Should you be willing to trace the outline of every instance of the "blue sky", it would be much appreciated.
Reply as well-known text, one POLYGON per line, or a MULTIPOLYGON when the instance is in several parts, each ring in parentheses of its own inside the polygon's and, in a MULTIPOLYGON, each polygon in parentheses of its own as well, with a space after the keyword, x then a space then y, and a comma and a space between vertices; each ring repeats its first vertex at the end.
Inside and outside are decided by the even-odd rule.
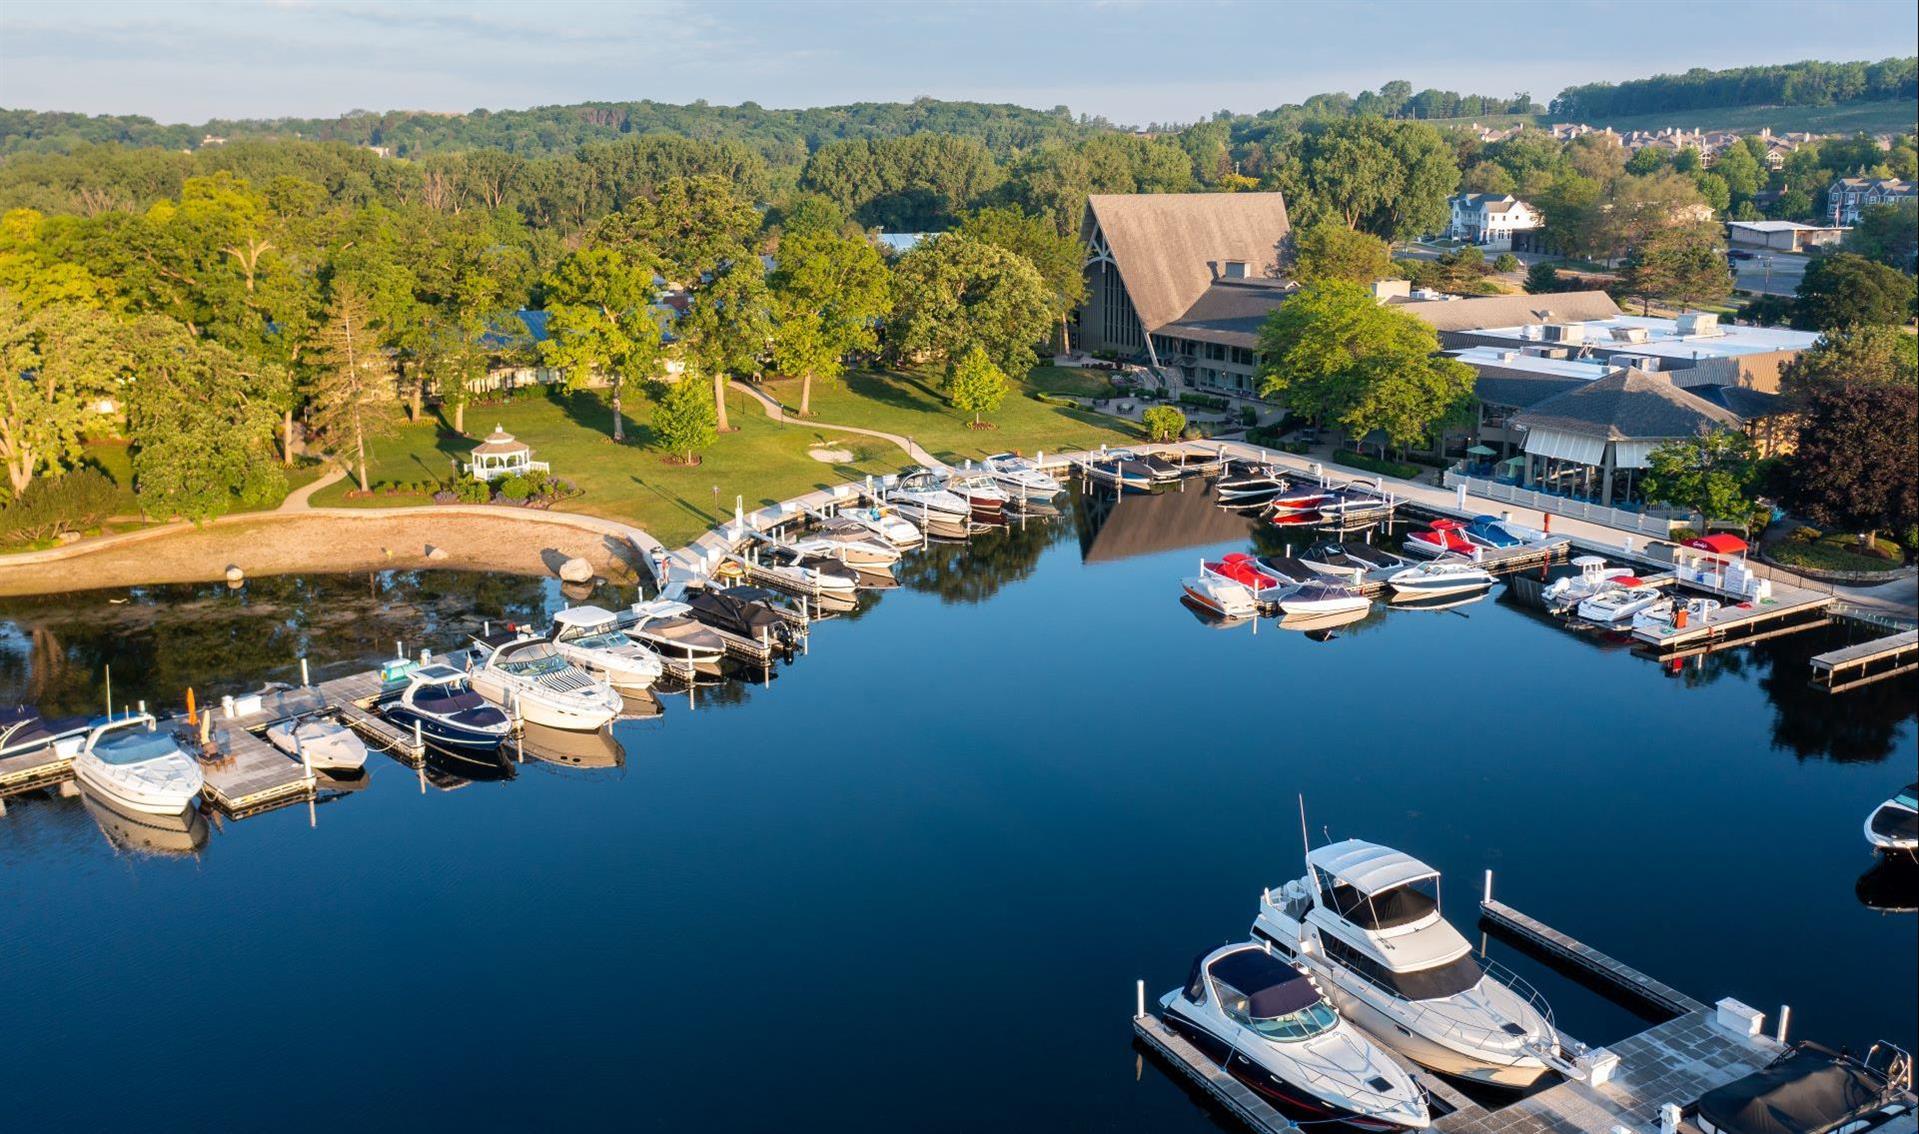
POLYGON ((1919 6, 1908 0, 1738 0, 1610 0, 1271 2, 1102 0, 1050 3, 697 3, 469 3, 285 0, 256 3, 34 3, 0 0, 0 107, 145 114, 163 121, 197 122, 212 117, 329 116, 355 108, 457 111, 620 99, 800 106, 927 96, 1067 107, 1129 123, 1189 120, 1222 108, 1251 112, 1327 90, 1358 91, 1398 77, 1425 86, 1501 95, 1524 89, 1543 101, 1568 84, 1678 70, 1806 59, 1872 59, 1910 53, 1919 34, 1919 6))

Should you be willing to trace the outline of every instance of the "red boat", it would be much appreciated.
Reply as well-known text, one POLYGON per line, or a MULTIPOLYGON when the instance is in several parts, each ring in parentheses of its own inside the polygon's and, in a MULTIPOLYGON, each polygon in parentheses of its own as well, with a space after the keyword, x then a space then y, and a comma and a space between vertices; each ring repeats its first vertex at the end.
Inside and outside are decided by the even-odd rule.
POLYGON ((1267 517, 1267 522, 1275 526, 1308 526, 1322 522, 1324 518, 1320 512, 1316 511, 1293 512, 1281 511, 1267 517))
POLYGON ((1405 550, 1433 558, 1448 553, 1471 557, 1476 546, 1462 534, 1466 525, 1462 521, 1441 518, 1432 522, 1428 529, 1411 533, 1406 537, 1405 550))
POLYGON ((1307 486, 1298 486, 1289 488, 1273 497, 1268 506, 1277 514, 1317 511, 1318 507, 1332 499, 1333 493, 1326 489, 1307 486))
POLYGON ((1262 569, 1254 556, 1244 553, 1229 553, 1219 561, 1204 564, 1205 570, 1243 585, 1257 594, 1265 590, 1281 586, 1284 581, 1262 569))

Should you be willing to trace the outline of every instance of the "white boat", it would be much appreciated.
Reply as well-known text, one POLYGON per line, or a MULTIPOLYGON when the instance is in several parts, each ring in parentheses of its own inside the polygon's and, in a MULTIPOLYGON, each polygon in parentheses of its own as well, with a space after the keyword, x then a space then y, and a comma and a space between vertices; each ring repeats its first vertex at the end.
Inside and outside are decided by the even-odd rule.
POLYGON ((628 630, 629 634, 657 651, 665 661, 673 663, 683 674, 686 670, 710 676, 720 676, 725 655, 725 642, 712 629, 694 617, 690 606, 684 602, 670 599, 655 599, 636 603, 632 606, 633 621, 628 630))
POLYGON ((1348 840, 1308 851, 1305 876, 1263 893, 1252 933, 1312 975, 1340 1013, 1424 1067, 1474 1082, 1516 1088, 1531 1085, 1550 1069, 1570 1070, 1545 1003, 1523 980, 1476 956, 1469 942, 1439 914, 1439 871, 1396 850, 1359 840, 1348 840))
POLYGON ((886 501, 901 514, 930 530, 937 531, 943 529, 963 535, 968 531, 973 511, 970 501, 944 489, 944 474, 924 469, 916 469, 902 475, 898 483, 886 493, 886 501))
POLYGON ((1011 453, 1000 453, 985 458, 980 464, 1008 494, 1034 501, 1050 501, 1063 492, 1065 488, 1056 478, 1045 472, 1035 462, 1011 453))
POLYGON ((837 559, 857 569, 889 568, 903 557, 901 549, 855 521, 820 526, 817 530, 800 533, 790 541, 789 546, 804 554, 837 559))
POLYGON ((1632 617, 1666 600, 1657 587, 1643 584, 1635 578, 1618 580, 1581 601, 1576 608, 1577 617, 1585 621, 1609 626, 1631 621, 1632 617))
POLYGON ((1541 593, 1547 608, 1557 613, 1577 607, 1579 603, 1623 579, 1635 577, 1632 567, 1610 567, 1604 558, 1597 556, 1579 556, 1571 559, 1571 565, 1579 570, 1576 575, 1566 575, 1548 584, 1541 593))
POLYGON ((1308 580, 1283 591, 1277 601, 1284 614, 1301 616, 1342 614, 1367 611, 1372 604, 1369 598, 1350 587, 1308 580))
POLYGON ((1202 560, 1199 573, 1182 581, 1183 594, 1192 602, 1224 618, 1244 618, 1258 614, 1258 604, 1252 591, 1243 584, 1207 570, 1202 560))
POLYGON ((204 776, 196 760, 182 749, 171 731, 160 729, 152 714, 135 713, 94 726, 72 763, 75 776, 84 785, 121 807, 158 815, 177 815, 190 807, 204 786, 204 776))
MULTIPOLYGON (((784 545, 765 545, 767 555, 753 564, 759 582, 801 595, 816 596, 839 596, 850 600, 860 585, 859 571, 836 559, 801 554, 784 545)), ((742 560, 742 577, 752 577, 745 574, 742 560)))
POLYGON ((1241 1084, 1287 1116, 1308 1125, 1328 1121, 1372 1131, 1419 1130, 1431 1125, 1425 1094, 1400 1065, 1328 1003, 1314 979, 1262 943, 1231 943, 1195 959, 1187 984, 1159 1000, 1163 1022, 1241 1084))
POLYGON ((1668 635, 1682 628, 1698 626, 1712 621, 1722 606, 1717 600, 1706 598, 1692 598, 1682 602, 1662 597, 1659 601, 1634 614, 1631 620, 1632 629, 1636 632, 1644 632, 1658 636, 1668 635))
POLYGON ((278 749, 301 760, 311 768, 324 771, 354 773, 364 770, 368 753, 365 745, 357 735, 339 721, 323 716, 309 716, 276 722, 265 730, 266 739, 278 749))
POLYGON ((1408 595, 1436 595, 1461 593, 1491 587, 1497 580, 1492 574, 1471 562, 1443 559, 1416 564, 1388 575, 1387 581, 1396 593, 1408 595))
POLYGON ((1878 805, 1865 822, 1864 829, 1867 840, 1879 851, 1900 851, 1910 856, 1919 850, 1919 784, 1911 784, 1891 798, 1878 805))
POLYGON ((970 506, 972 519, 990 523, 1001 520, 1010 501, 1009 495, 991 474, 981 471, 960 470, 948 474, 941 485, 945 490, 966 501, 970 506))
POLYGON ((637 690, 649 688, 663 673, 663 663, 656 652, 629 637, 621 628, 617 614, 597 606, 583 605, 562 610, 555 614, 548 636, 558 653, 568 661, 598 676, 616 688, 637 690))
POLYGON ((567 660, 548 640, 528 634, 490 649, 469 676, 472 689, 491 702, 529 722, 560 729, 595 730, 615 720, 622 708, 622 698, 610 685, 567 660))
POLYGON ((837 522, 857 524, 896 547, 903 548, 919 545, 924 539, 920 528, 893 509, 884 505, 842 507, 832 516, 823 521, 821 526, 823 530, 837 522))

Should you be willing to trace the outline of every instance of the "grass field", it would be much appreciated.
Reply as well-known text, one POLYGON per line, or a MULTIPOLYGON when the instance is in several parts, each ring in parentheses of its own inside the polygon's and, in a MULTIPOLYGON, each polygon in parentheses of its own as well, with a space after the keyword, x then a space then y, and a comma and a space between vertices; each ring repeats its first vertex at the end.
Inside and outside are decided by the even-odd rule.
POLYGON ((1919 115, 1919 102, 1889 100, 1824 106, 1740 107, 1667 112, 1592 120, 1591 126, 1609 126, 1619 131, 1657 129, 1674 126, 1692 129, 1755 132, 1767 126, 1776 132, 1803 131, 1818 133, 1912 133, 1919 115))
MULTIPOLYGON (((784 425, 770 421, 758 404, 739 392, 728 394, 729 418, 737 432, 723 435, 696 466, 668 464, 651 444, 649 400, 636 396, 627 400, 627 445, 610 442, 610 409, 594 393, 525 397, 497 405, 469 407, 466 421, 473 436, 458 437, 438 418, 407 426, 373 443, 370 450, 371 480, 391 483, 436 480, 451 476, 457 460, 497 423, 533 447, 535 459, 551 463, 553 473, 584 491, 561 507, 636 524, 671 546, 681 545, 732 513, 736 495, 751 509, 844 481, 897 471, 908 462, 904 452, 888 442, 812 425, 784 425), (824 441, 851 454, 851 461, 828 464, 807 454, 824 441)), ((941 457, 980 456, 1004 448, 1048 448, 1121 439, 1131 435, 1082 411, 1041 403, 1029 397, 1012 398, 995 418, 1005 428, 975 432, 925 388, 896 376, 854 375, 849 387, 819 383, 814 390, 814 409, 819 420, 909 434, 941 457)), ((430 498, 418 492, 349 499, 354 483, 345 480, 314 495, 314 506, 390 507, 425 504, 430 498)), ((768 391, 787 405, 797 405, 797 384, 773 383, 768 391)))

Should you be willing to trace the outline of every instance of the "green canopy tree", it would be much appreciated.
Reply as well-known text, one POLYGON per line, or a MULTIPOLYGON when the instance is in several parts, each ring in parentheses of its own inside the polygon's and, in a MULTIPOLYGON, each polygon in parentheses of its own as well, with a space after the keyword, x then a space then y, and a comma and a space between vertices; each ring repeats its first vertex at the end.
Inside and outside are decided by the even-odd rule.
POLYGON ((1673 225, 1653 231, 1627 256, 1625 277, 1628 289, 1641 297, 1648 309, 1653 298, 1685 308, 1730 295, 1733 281, 1728 270, 1718 226, 1713 224, 1673 225))
POLYGON ((1895 204, 1871 206, 1861 211, 1859 219, 1844 238, 1844 249, 1897 270, 1912 271, 1919 256, 1919 200, 1908 198, 1895 204))
POLYGON ((1919 385, 1919 342, 1898 328, 1867 324, 1827 331, 1814 346, 1787 362, 1780 372, 1781 393, 1802 403, 1822 384, 1850 382, 1919 385))
POLYGON ((1302 285, 1328 280, 1340 280, 1368 284, 1395 275, 1389 244, 1375 236, 1333 223, 1322 222, 1295 233, 1292 277, 1302 285))
POLYGON ((710 387, 704 382, 690 376, 668 384, 653 410, 651 429, 655 443, 670 454, 677 463, 697 464, 699 451, 709 447, 718 439, 715 405, 710 387))
POLYGON ((370 303, 348 283, 336 289, 324 321, 317 329, 313 353, 309 422, 334 452, 350 444, 360 491, 371 491, 365 441, 390 430, 394 423, 390 412, 395 400, 395 368, 372 321, 370 303))
POLYGON ((625 439, 622 397, 628 381, 647 381, 659 376, 661 353, 660 319, 654 310, 653 267, 636 253, 589 247, 564 258, 544 280, 549 337, 539 345, 547 364, 564 369, 569 389, 585 389, 602 380, 612 412, 612 439, 619 444, 625 439))
POLYGON ((1734 521, 1746 526, 1754 512, 1753 495, 1757 463, 1753 442, 1743 433, 1732 429, 1708 428, 1693 438, 1670 441, 1654 449, 1648 457, 1649 467, 1641 482, 1646 497, 1653 502, 1686 508, 1699 515, 1703 526, 1713 520, 1734 521))
POLYGON ((131 385, 129 416, 133 438, 132 461, 136 493, 145 512, 163 517, 180 516, 199 522, 226 511, 235 505, 263 506, 285 493, 286 480, 273 455, 272 436, 279 417, 270 389, 272 377, 249 371, 233 353, 215 342, 193 336, 173 321, 149 316, 128 325, 127 332, 139 379, 131 385))
POLYGON ((966 237, 1004 249, 1027 260, 1038 272, 1047 289, 1052 316, 1059 326, 1062 349, 1072 349, 1066 335, 1071 313, 1085 299, 1084 252, 1078 236, 1059 233, 1045 217, 1028 214, 1014 207, 991 207, 975 211, 963 219, 957 231, 966 237))
POLYGON ((1792 509, 1818 524, 1864 534, 1868 546, 1875 545, 1880 530, 1909 531, 1919 522, 1919 449, 1912 440, 1919 435, 1919 386, 1909 382, 1854 381, 1817 382, 1802 403, 1797 445, 1787 469, 1787 500, 1792 509))
POLYGON ((877 326, 890 307, 886 266, 871 242, 833 232, 806 231, 782 238, 775 269, 768 280, 773 327, 771 354, 775 367, 782 373, 799 375, 803 379, 799 415, 809 416, 812 383, 816 377, 830 381, 840 377, 848 353, 872 350, 877 342, 877 326))
POLYGON ((973 415, 972 427, 976 429, 985 427, 981 419, 982 414, 996 410, 1005 400, 1011 389, 1007 376, 990 358, 982 347, 974 345, 966 354, 951 365, 947 382, 948 396, 956 409, 973 415))
POLYGON ((1037 361, 1033 345, 1044 338, 1054 316, 1047 286, 1037 270, 1020 255, 962 234, 947 234, 921 243, 896 261, 892 274, 892 315, 888 325, 888 347, 896 358, 951 363, 978 347, 1009 377, 1025 378, 1037 361))
POLYGON ((1823 330, 1866 324, 1899 325, 1911 321, 1915 294, 1913 277, 1849 251, 1814 258, 1808 265, 1796 292, 1799 322, 1823 330))
POLYGON ((18 499, 38 474, 69 471, 81 455, 81 446, 97 400, 114 395, 132 365, 119 324, 108 312, 68 303, 51 304, 28 314, 12 291, 0 286, 0 461, 4 461, 9 495, 18 499))

